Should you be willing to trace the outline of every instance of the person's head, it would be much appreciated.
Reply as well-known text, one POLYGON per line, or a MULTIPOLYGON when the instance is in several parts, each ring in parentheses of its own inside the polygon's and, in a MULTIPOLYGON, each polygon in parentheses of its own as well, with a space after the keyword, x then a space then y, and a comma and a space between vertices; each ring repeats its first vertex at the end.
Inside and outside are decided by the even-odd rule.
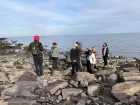
POLYGON ((94 47, 92 47, 92 52, 96 52, 96 48, 94 47))
POLYGON ((57 47, 57 43, 55 42, 54 41, 52 45, 55 47, 57 47))
POLYGON ((103 47, 107 47, 107 43, 105 43, 104 42, 103 47))
POLYGON ((79 42, 77 41, 74 46, 74 47, 78 47, 79 46, 79 42))
POLYGON ((36 35, 34 37, 34 41, 39 41, 40 40, 40 36, 36 35))

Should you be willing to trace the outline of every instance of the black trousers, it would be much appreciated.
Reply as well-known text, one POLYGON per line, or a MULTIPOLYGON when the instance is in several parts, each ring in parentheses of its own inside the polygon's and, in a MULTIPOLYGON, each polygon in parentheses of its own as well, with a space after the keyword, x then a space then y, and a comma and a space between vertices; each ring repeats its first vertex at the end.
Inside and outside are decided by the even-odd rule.
POLYGON ((90 61, 87 60, 87 72, 92 73, 93 73, 92 70, 92 63, 91 65, 90 61))
POLYGON ((72 75, 76 73, 74 72, 78 72, 78 63, 76 62, 72 62, 72 73, 71 71, 72 75))
POLYGON ((36 71, 35 71, 38 76, 42 76, 43 74, 43 68, 42 64, 43 62, 43 57, 37 56, 38 55, 33 55, 34 64, 35 64, 36 71))
POLYGON ((104 64, 105 67, 108 63, 107 61, 108 59, 108 57, 107 56, 103 56, 104 64))
POLYGON ((58 57, 52 57, 52 61, 53 69, 58 69, 58 57))

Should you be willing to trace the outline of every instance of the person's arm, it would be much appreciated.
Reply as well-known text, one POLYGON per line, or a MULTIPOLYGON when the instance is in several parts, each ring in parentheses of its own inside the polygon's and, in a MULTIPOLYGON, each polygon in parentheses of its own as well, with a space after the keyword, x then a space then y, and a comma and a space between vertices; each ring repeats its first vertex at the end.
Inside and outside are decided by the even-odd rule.
POLYGON ((39 47, 40 51, 44 51, 44 49, 42 43, 39 43, 39 47))

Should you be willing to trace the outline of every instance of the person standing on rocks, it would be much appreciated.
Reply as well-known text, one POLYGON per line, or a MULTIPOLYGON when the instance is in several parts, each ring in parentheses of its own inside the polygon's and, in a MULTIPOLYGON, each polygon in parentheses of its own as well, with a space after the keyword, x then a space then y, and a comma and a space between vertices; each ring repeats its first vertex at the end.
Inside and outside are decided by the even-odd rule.
POLYGON ((87 72, 92 73, 93 73, 93 70, 92 65, 95 64, 96 58, 95 60, 95 55, 93 54, 91 50, 89 50, 86 52, 87 56, 86 55, 87 63, 87 72))
POLYGON ((104 66, 107 66, 108 64, 107 60, 108 60, 109 49, 107 43, 105 43, 103 44, 102 53, 104 62, 104 66))
POLYGON ((76 42, 74 46, 75 47, 71 49, 70 52, 70 57, 72 65, 72 75, 75 74, 76 71, 77 73, 80 68, 80 56, 81 50, 80 50, 78 45, 80 44, 77 42, 76 42))
POLYGON ((42 53, 44 50, 42 43, 38 40, 40 40, 40 38, 37 34, 35 37, 34 35, 34 42, 31 42, 28 48, 28 51, 31 51, 33 56, 34 63, 35 65, 36 71, 35 71, 38 76, 42 76, 43 74, 43 69, 42 65, 43 61, 43 53, 42 53))
POLYGON ((58 69, 58 62, 59 56, 59 52, 57 48, 57 44, 58 43, 54 42, 52 48, 51 47, 52 56, 51 54, 52 57, 53 69, 58 69))

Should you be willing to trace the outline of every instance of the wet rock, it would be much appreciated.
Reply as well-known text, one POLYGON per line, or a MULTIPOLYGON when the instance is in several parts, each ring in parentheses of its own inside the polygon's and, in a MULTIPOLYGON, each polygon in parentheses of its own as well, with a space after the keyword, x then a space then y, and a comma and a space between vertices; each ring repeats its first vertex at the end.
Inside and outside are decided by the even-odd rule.
POLYGON ((117 75, 115 74, 111 74, 107 79, 109 83, 114 85, 115 84, 117 83, 118 79, 117 75))
POLYGON ((82 93, 83 91, 84 90, 73 88, 65 88, 67 89, 62 89, 62 93, 63 99, 64 99, 73 95, 74 96, 75 96, 82 93))
POLYGON ((100 90, 100 87, 97 83, 97 85, 89 85, 87 89, 87 92, 89 96, 95 96, 99 94, 100 90))
POLYGON ((31 72, 25 72, 24 74, 19 77, 18 81, 37 81, 37 77, 35 73, 31 72))
POLYGON ((60 89, 66 88, 68 85, 68 83, 66 82, 61 82, 57 81, 57 82, 50 84, 46 87, 46 91, 50 93, 51 94, 56 94, 54 93, 60 89))
POLYGON ((94 74, 91 74, 87 72, 77 72, 76 75, 76 81, 83 81, 87 80, 89 82, 95 82, 97 80, 94 74))
POLYGON ((1 94, 4 96, 11 96, 16 97, 20 96, 22 92, 27 92, 25 91, 32 93, 34 93, 34 91, 37 87, 36 83, 33 81, 21 81, 19 82, 13 86, 2 91, 1 94))
POLYGON ((117 99, 121 101, 126 98, 130 96, 134 96, 134 94, 140 91, 140 90, 139 86, 140 88, 140 83, 135 81, 130 81, 128 82, 120 83, 113 86, 112 89, 112 93, 117 99))

